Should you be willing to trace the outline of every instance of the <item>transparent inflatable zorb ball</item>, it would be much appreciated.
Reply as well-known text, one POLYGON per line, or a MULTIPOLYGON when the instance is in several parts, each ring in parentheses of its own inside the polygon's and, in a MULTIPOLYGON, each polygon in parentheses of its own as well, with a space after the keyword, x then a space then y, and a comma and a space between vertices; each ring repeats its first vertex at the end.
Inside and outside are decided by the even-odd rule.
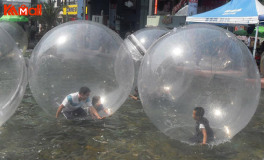
POLYGON ((21 52, 24 53, 25 53, 28 46, 28 38, 26 33, 22 28, 22 27, 18 25, 19 24, 13 22, 9 22, 1 21, 0 24, 0 28, 4 29, 9 35, 13 38, 21 52))
POLYGON ((121 106, 126 99, 132 87, 134 75, 134 70, 133 61, 124 45, 122 45, 122 39, 114 32, 103 25, 88 21, 76 21, 63 24, 56 27, 47 33, 36 46, 31 57, 32 70, 30 82, 30 87, 37 102, 46 112, 55 117, 57 109, 67 95, 71 93, 78 92, 82 86, 86 86, 91 89, 90 99, 91 101, 93 96, 100 96, 104 107, 112 114, 121 106))
POLYGON ((27 83, 27 71, 24 59, 21 53, 17 47, 14 40, 9 36, 7 32, 0 28, 0 126, 8 120, 13 114, 20 103, 23 97, 27 83))
POLYGON ((169 30, 165 28, 155 27, 150 27, 148 28, 144 28, 135 32, 127 37, 124 41, 124 42, 128 49, 130 54, 131 54, 134 62, 135 72, 135 76, 134 81, 133 90, 136 88, 137 82, 138 73, 141 62, 142 59, 145 54, 152 44, 154 44, 159 38, 163 36, 167 33, 169 32, 169 30))
POLYGON ((127 37, 124 42, 127 46, 131 55, 132 55, 134 61, 141 61, 141 60, 146 53, 150 46, 161 37, 167 33, 169 32, 169 30, 165 28, 153 27, 149 27, 151 28, 144 28, 135 32, 127 37))
MULTIPOLYGON (((193 143, 196 135, 196 122, 192 117, 194 107, 204 107, 205 113, 203 117, 207 119, 214 133, 209 135, 212 137, 210 144, 219 144, 229 140, 246 126, 255 112, 258 104, 260 93, 260 80, 258 70, 250 52, 247 47, 230 32, 218 27, 209 25, 193 24, 180 29, 160 39, 148 52, 143 59, 138 78, 138 85, 140 97, 145 111, 153 123, 165 134, 174 139, 184 142, 193 143)), ((197 138, 201 141, 201 138, 197 138)))

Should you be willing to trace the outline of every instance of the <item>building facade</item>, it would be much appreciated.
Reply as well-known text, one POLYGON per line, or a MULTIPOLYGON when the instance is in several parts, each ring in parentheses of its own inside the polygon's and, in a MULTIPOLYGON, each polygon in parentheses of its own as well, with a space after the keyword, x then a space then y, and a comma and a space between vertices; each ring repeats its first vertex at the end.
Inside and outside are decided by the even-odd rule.
POLYGON ((0 1, 0 18, 2 16, 3 12, 3 3, 4 2, 0 1))
MULTIPOLYGON (((135 31, 139 29, 144 27, 146 24, 148 9, 148 1, 150 0, 86 0, 87 12, 87 16, 89 20, 93 20, 93 17, 103 17, 103 20, 100 20, 100 22, 106 25, 117 32, 123 37, 128 32, 135 31)), ((66 21, 74 20, 77 19, 77 13, 66 13, 66 8, 73 7, 78 4, 77 0, 62 0, 59 4, 64 6, 64 17, 67 16, 66 21)), ((76 11, 77 7, 77 5, 75 9, 76 11)))
POLYGON ((198 1, 197 12, 198 13, 202 13, 216 8, 228 2, 230 0, 152 0, 152 16, 153 14, 164 15, 170 14, 174 15, 178 11, 185 6, 189 4, 189 2, 194 1, 197 3, 198 1))

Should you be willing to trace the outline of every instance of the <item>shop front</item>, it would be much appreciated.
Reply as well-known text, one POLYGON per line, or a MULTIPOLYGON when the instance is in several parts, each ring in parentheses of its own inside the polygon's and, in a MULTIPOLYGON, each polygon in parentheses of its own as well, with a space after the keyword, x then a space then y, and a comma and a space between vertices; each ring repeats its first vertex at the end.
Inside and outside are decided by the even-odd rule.
MULTIPOLYGON (((77 16, 78 6, 77 4, 72 4, 74 5, 68 5, 63 7, 63 19, 66 21, 70 21, 77 20, 77 16)), ((86 6, 86 15, 85 19, 88 20, 88 9, 86 6)))
POLYGON ((149 10, 149 15, 147 19, 147 25, 145 26, 161 26, 165 27, 170 28, 181 26, 185 24, 186 16, 189 16, 205 12, 214 9, 223 5, 228 2, 226 1, 228 0, 153 0, 148 4, 150 5, 149 10))

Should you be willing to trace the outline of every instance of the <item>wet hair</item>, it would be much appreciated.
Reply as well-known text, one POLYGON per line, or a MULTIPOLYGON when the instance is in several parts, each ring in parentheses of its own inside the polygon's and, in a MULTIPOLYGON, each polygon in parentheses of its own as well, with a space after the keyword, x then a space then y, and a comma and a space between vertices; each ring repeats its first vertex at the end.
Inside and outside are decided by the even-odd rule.
POLYGON ((91 91, 88 87, 84 86, 80 88, 79 93, 80 94, 84 95, 91 92, 91 91))
POLYGON ((100 96, 93 96, 92 101, 92 105, 95 106, 96 102, 97 104, 100 99, 100 96))
POLYGON ((202 118, 203 117, 205 112, 203 107, 196 107, 194 108, 195 114, 196 116, 202 118))

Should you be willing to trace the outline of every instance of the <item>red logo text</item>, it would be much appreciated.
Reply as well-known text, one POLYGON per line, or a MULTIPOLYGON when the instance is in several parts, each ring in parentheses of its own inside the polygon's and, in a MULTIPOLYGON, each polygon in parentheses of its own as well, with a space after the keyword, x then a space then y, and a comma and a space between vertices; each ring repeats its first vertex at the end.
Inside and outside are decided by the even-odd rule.
POLYGON ((12 6, 11 4, 9 5, 4 5, 4 15, 18 15, 29 16, 27 15, 34 16, 41 16, 42 14, 42 5, 40 5, 38 4, 36 8, 29 8, 25 5, 21 5, 18 9, 18 12, 16 9, 13 4, 12 6))

